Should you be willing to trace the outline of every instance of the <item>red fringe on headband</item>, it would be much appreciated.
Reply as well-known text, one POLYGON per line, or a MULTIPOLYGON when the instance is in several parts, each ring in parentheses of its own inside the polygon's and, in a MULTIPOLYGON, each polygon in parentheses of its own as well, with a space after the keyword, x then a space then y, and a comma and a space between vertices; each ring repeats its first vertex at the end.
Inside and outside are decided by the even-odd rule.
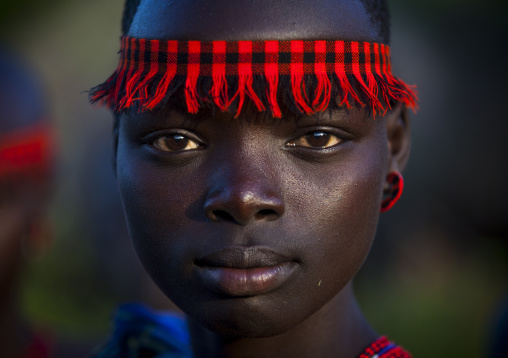
POLYGON ((400 102, 411 108, 417 107, 417 97, 412 88, 391 74, 389 47, 383 44, 364 42, 338 41, 171 41, 138 39, 125 36, 121 40, 121 57, 119 67, 107 81, 92 89, 90 99, 92 103, 98 102, 106 104, 115 111, 121 111, 135 106, 140 110, 150 110, 169 101, 178 93, 183 94, 189 113, 197 113, 201 106, 214 105, 222 111, 232 110, 238 117, 247 97, 261 111, 269 110, 273 117, 282 117, 281 102, 297 113, 311 114, 326 110, 332 101, 349 108, 353 105, 368 107, 374 114, 387 112, 393 102, 400 102))

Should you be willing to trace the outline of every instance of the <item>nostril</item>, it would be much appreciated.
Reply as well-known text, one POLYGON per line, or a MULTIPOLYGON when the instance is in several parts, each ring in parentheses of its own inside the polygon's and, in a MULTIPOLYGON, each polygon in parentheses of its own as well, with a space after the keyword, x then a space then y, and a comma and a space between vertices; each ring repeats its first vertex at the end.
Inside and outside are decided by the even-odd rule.
POLYGON ((222 220, 227 221, 236 222, 235 218, 230 214, 226 211, 220 210, 214 210, 212 212, 217 221, 222 220))
POLYGON ((277 212, 271 209, 261 209, 263 210, 259 210, 255 215, 255 218, 259 220, 260 219, 268 219, 269 221, 274 220, 278 217, 278 216, 277 212))
POLYGON ((257 214, 257 216, 267 216, 275 214, 275 211, 274 211, 270 209, 264 209, 260 210, 257 214))

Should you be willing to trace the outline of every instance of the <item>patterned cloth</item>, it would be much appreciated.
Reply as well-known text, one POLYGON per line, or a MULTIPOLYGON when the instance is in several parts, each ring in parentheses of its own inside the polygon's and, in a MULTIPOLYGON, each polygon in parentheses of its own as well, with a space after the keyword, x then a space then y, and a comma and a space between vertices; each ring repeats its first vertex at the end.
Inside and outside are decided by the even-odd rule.
POLYGON ((400 347, 391 342, 385 337, 381 336, 368 347, 357 358, 412 358, 411 354, 407 352, 400 347))
POLYGON ((417 97, 412 88, 391 74, 390 50, 387 45, 369 42, 309 40, 265 41, 195 41, 149 40, 124 36, 121 40, 120 63, 113 75, 106 81, 92 90, 90 101, 105 103, 117 112, 135 106, 139 109, 150 110, 178 95, 184 97, 189 113, 197 113, 200 107, 213 104, 223 111, 233 108, 238 116, 246 98, 250 99, 259 111, 270 110, 272 117, 282 117, 280 103, 284 103, 290 110, 308 115, 325 110, 339 98, 340 106, 360 105, 369 108, 374 114, 388 110, 393 102, 401 102, 412 108, 416 107, 417 97))
MULTIPOLYGON (((115 328, 112 340, 98 353, 93 357, 98 358, 192 358, 192 352, 190 338, 184 318, 176 314, 152 312, 143 306, 136 304, 127 304, 119 307, 115 317, 115 328)), ((398 346, 391 342, 385 337, 380 337, 362 352, 357 358, 411 358, 411 355, 398 346)))
POLYGON ((181 316, 169 313, 156 313, 149 310, 144 306, 136 304, 126 304, 119 307, 114 319, 115 329, 111 341, 94 358, 188 358, 192 357, 192 353, 190 343, 190 338, 185 321, 181 316))

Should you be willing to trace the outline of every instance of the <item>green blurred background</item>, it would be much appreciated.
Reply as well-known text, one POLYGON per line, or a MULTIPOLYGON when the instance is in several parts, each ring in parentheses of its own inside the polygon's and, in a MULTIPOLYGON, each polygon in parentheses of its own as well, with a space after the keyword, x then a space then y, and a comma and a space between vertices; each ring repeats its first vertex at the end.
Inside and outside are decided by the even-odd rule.
MULTIPOLYGON (((412 351, 415 357, 487 357, 494 322, 503 304, 508 306, 508 187, 505 182, 508 175, 508 143, 506 50, 508 1, 452 0, 412 1, 392 0, 392 15, 394 72, 407 82, 418 84, 422 108, 413 118, 413 154, 405 174, 406 188, 402 200, 393 210, 382 216, 376 243, 356 282, 360 302, 375 328, 412 351)), ((46 84, 48 100, 59 138, 59 177, 51 210, 55 240, 52 249, 44 259, 31 265, 24 287, 24 303, 27 315, 39 324, 52 326, 57 333, 72 339, 100 342, 107 336, 111 312, 119 301, 143 300, 157 307, 166 307, 167 303, 142 271, 128 240, 110 163, 111 151, 110 143, 111 115, 105 110, 88 106, 86 90, 104 80, 116 68, 123 0, 54 0, 45 2, 32 0, 1 0, 0 5, 0 41, 25 57, 46 84)))

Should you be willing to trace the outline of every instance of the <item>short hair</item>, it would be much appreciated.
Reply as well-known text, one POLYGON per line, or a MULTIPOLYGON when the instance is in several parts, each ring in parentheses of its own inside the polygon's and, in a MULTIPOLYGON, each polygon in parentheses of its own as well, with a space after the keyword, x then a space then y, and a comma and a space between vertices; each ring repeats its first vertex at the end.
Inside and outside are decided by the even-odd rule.
POLYGON ((361 0, 365 7, 370 17, 371 22, 373 23, 377 30, 382 42, 388 45, 390 44, 391 37, 390 26, 390 18, 388 5, 387 0, 361 0))
MULTIPOLYGON (((390 19, 387 0, 361 0, 370 16, 371 21, 376 27, 382 42, 386 44, 390 44, 390 19)), ((122 20, 122 34, 125 35, 128 33, 134 17, 141 0, 126 0, 122 20)))
POLYGON ((132 22, 136 13, 141 0, 126 0, 125 3, 122 19, 121 30, 122 28, 122 34, 125 35, 129 32, 132 22))

